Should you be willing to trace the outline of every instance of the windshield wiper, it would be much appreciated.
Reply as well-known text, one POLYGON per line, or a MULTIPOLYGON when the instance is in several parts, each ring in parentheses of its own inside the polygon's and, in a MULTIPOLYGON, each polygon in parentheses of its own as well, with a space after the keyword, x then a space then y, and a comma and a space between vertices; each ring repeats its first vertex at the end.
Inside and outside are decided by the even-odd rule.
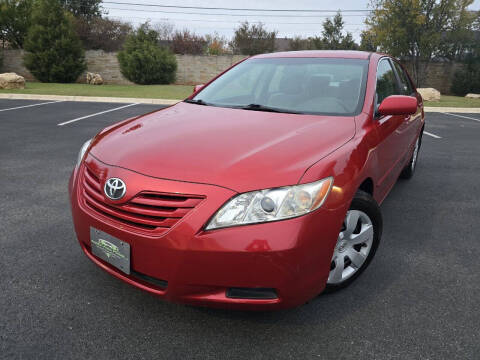
POLYGON ((302 112, 279 108, 271 107, 259 104, 251 104, 244 106, 238 108, 240 108, 245 110, 262 111, 268 112, 285 113, 298 114, 302 114, 302 112))
POLYGON ((200 105, 206 105, 204 106, 210 105, 201 99, 197 99, 195 100, 191 99, 187 99, 185 100, 184 101, 184 102, 189 103, 200 105))

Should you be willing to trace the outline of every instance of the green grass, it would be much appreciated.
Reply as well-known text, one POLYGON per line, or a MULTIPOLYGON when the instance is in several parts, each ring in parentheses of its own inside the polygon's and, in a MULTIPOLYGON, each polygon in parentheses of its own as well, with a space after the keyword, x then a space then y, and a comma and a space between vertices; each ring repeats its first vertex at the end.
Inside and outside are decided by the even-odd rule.
POLYGON ((450 107, 471 108, 480 108, 480 99, 474 99, 456 96, 441 95, 441 99, 438 101, 425 101, 423 106, 430 107, 450 107))
POLYGON ((173 99, 183 99, 190 95, 193 90, 193 86, 183 85, 98 85, 76 84, 43 83, 33 82, 28 82, 25 89, 18 89, 0 90, 0 93, 38 94, 43 95, 59 95, 82 96, 109 97, 123 97, 146 98, 173 99))
MULTIPOLYGON (((48 83, 28 82, 25 89, 5 90, 0 90, 0 93, 38 94, 45 95, 95 96, 98 97, 122 97, 145 98, 170 99, 183 99, 190 95, 193 90, 193 86, 185 85, 98 85, 76 84, 66 84, 48 83)), ((472 99, 463 97, 442 95, 440 101, 426 101, 424 106, 431 107, 453 107, 480 108, 480 99, 472 99)))

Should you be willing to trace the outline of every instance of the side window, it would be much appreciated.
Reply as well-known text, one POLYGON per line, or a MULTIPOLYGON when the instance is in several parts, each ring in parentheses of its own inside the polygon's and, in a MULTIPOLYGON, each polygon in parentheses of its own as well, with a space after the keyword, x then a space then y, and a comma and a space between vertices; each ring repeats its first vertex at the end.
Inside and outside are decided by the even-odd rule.
POLYGON ((413 92, 413 89, 407 75, 406 75, 404 70, 397 62, 393 62, 396 70, 399 77, 400 83, 400 90, 402 95, 406 95, 410 96, 413 92))
POLYGON ((390 63, 387 59, 382 59, 378 65, 377 72, 376 97, 376 106, 379 106, 382 101, 387 97, 391 95, 397 95, 398 93, 396 82, 396 78, 392 67, 390 63))

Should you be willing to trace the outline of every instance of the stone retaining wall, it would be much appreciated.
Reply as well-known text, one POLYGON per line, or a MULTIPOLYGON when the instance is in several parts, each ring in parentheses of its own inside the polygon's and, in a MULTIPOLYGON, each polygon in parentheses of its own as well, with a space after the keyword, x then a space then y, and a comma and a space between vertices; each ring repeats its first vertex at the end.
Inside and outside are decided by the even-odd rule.
MULTIPOLYGON (((239 55, 205 56, 183 55, 176 55, 178 64, 177 77, 176 83, 192 85, 205 83, 218 74, 246 56, 239 55)), ((116 53, 111 53, 98 50, 90 50, 86 52, 86 59, 88 71, 101 74, 106 84, 131 84, 128 80, 124 78, 120 71, 116 53)), ((422 87, 432 87, 438 90, 443 94, 450 94, 450 88, 454 73, 464 65, 453 62, 432 62, 429 66, 427 78, 422 87)), ((4 65, 1 72, 14 72, 25 77, 27 80, 34 81, 34 78, 23 65, 23 50, 4 50, 4 65)), ((85 82, 85 77, 84 75, 79 78, 79 82, 85 82)), ((406 62, 407 70, 410 66, 406 62)))
MULTIPOLYGON (((451 94, 450 88, 453 80, 454 75, 456 71, 462 69, 464 65, 462 63, 452 62, 431 62, 428 66, 427 77, 426 75, 425 83, 420 87, 427 88, 434 88, 438 90, 442 94, 451 94)), ((407 70, 412 75, 411 64, 408 62, 403 62, 407 70)))
MULTIPOLYGON (((218 74, 245 57, 240 55, 204 56, 182 55, 176 55, 178 66, 176 83, 192 85, 205 83, 218 74)), ((105 52, 101 50, 90 50, 85 52, 85 56, 87 65, 87 71, 100 74, 106 84, 133 84, 121 75, 117 58, 117 54, 113 52, 105 52)), ((0 72, 14 72, 22 76, 31 81, 35 81, 33 76, 23 65, 23 50, 3 50, 4 64, 0 72)), ((85 82, 85 74, 79 78, 78 82, 85 82)))

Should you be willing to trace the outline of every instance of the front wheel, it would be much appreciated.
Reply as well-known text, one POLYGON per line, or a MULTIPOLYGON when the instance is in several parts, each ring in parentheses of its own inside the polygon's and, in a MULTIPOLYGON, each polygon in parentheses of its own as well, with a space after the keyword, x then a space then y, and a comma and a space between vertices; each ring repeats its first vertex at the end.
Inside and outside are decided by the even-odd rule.
POLYGON ((332 258, 330 272, 327 282, 326 291, 329 292, 343 288, 353 282, 367 267, 373 258, 380 241, 382 230, 382 218, 379 206, 373 198, 367 193, 359 191, 355 196, 345 218, 340 232, 337 241, 332 258))

